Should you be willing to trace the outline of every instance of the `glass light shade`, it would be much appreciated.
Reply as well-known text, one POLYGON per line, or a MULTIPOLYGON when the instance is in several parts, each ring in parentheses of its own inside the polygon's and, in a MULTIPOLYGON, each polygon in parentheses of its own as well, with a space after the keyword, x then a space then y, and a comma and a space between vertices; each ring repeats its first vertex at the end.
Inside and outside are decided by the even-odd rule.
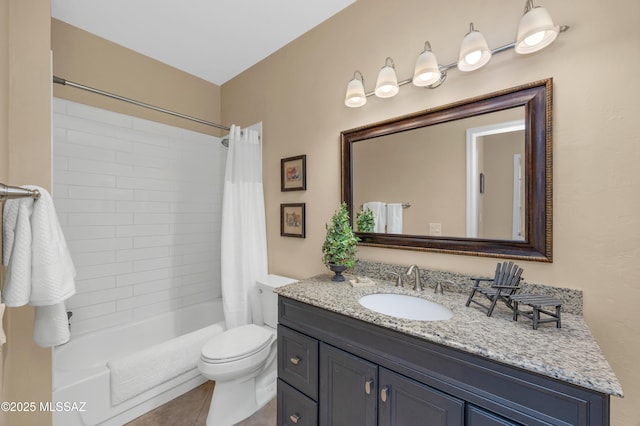
POLYGON ((397 81, 397 77, 394 68, 390 65, 385 65, 380 71, 378 75, 375 91, 375 96, 382 98, 387 98, 395 96, 399 92, 399 87, 397 81))
POLYGON ((515 48, 515 51, 520 54, 526 54, 535 52, 544 48, 553 42, 556 38, 559 32, 559 27, 554 25, 549 13, 543 7, 534 7, 526 12, 520 20, 515 48))
POLYGON ((345 100, 345 105, 353 108, 362 106, 367 103, 366 97, 364 89, 363 82, 355 77, 348 83, 345 100))
POLYGON ((429 86, 439 81, 441 77, 441 75, 436 57, 430 49, 427 49, 418 56, 415 67, 414 74, 412 81, 415 86, 422 87, 429 86))
POLYGON ((474 29, 471 23, 469 32, 464 38, 461 45, 457 67, 461 71, 471 71, 476 70, 488 63, 491 58, 492 54, 483 35, 474 29))

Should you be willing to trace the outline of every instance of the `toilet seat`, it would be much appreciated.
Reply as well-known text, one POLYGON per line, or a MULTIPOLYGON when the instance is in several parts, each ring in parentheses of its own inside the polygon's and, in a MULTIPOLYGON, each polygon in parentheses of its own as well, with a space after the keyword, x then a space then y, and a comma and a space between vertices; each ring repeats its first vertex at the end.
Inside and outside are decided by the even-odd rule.
POLYGON ((251 357, 269 347, 275 339, 275 333, 263 327, 258 326, 254 324, 248 324, 228 330, 213 337, 203 347, 201 353, 201 361, 210 364, 217 364, 228 363, 245 359, 251 357))

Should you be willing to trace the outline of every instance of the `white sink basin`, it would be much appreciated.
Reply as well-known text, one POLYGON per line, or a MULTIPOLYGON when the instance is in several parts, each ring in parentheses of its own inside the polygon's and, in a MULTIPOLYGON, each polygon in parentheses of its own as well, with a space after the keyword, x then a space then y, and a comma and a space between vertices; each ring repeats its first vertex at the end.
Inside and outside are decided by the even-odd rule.
POLYGON ((428 321, 433 321, 448 320, 453 316, 453 312, 444 306, 434 302, 408 295, 382 293, 384 294, 373 294, 364 296, 359 299, 359 304, 370 310, 383 314, 404 319, 428 321))

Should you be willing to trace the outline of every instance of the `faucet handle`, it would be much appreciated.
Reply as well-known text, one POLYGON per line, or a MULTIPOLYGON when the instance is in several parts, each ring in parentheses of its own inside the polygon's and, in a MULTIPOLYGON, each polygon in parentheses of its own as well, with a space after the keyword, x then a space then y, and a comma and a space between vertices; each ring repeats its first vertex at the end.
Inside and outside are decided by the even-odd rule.
POLYGON ((395 276, 396 281, 395 286, 398 287, 403 287, 403 284, 402 275, 394 272, 389 273, 393 276, 395 276))

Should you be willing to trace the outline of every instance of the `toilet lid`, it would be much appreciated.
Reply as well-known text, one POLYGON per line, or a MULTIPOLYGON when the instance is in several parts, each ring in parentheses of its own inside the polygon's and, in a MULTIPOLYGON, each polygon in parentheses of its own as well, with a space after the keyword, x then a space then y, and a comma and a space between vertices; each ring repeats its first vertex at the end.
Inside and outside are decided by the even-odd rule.
POLYGON ((201 354, 203 358, 212 363, 224 361, 231 361, 248 357, 260 351, 272 343, 275 336, 273 332, 254 324, 248 324, 228 330, 213 337, 203 346, 201 354))

